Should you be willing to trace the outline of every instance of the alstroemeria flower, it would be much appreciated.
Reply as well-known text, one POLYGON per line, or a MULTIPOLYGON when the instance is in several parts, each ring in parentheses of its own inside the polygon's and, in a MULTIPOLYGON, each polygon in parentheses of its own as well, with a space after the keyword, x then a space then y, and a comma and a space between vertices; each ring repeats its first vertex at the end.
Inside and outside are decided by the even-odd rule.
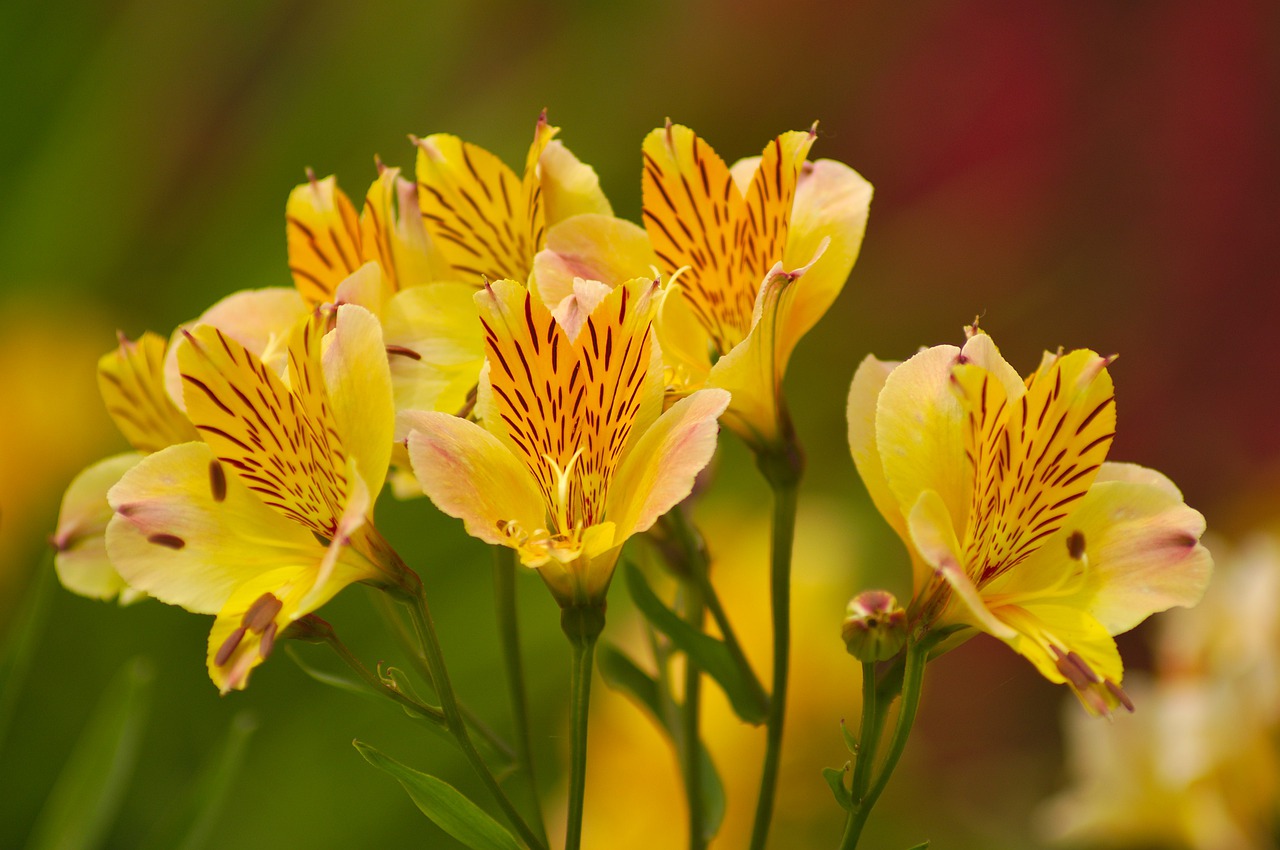
POLYGON ((911 549, 915 576, 910 618, 923 627, 970 626, 1000 638, 1031 661, 1051 681, 1069 684, 1088 709, 1099 714, 1130 703, 1121 688, 1122 664, 1112 636, 1132 628, 1152 613, 1198 602, 1211 574, 1212 559, 1199 541, 1205 522, 1166 477, 1141 467, 1105 462, 1117 421, 1108 359, 1086 350, 1046 355, 1039 369, 1023 382, 985 334, 975 332, 963 347, 932 347, 898 365, 867 358, 856 373, 849 395, 849 438, 854 460, 875 504, 911 549))
POLYGON ((423 490, 444 513, 462 519, 471 536, 516 550, 523 564, 538 570, 562 607, 598 605, 603 599, 622 544, 689 494, 695 477, 714 453, 718 417, 730 401, 722 390, 697 391, 662 414, 663 385, 660 356, 651 331, 657 287, 653 281, 639 278, 612 289, 598 282, 583 281, 552 311, 518 282, 498 281, 475 295, 486 337, 487 362, 481 378, 477 410, 484 425, 437 413, 410 413, 409 453, 423 490))
POLYGON ((742 160, 730 168, 688 127, 669 124, 650 133, 644 142, 643 217, 661 272, 678 277, 659 314, 657 329, 670 372, 668 379, 677 394, 704 386, 726 388, 733 397, 725 422, 757 449, 776 443, 786 422, 780 395, 783 376, 795 345, 827 310, 841 290, 861 247, 873 187, 847 165, 829 160, 805 163, 814 132, 787 132, 770 142, 761 157, 742 160))
POLYGON ((418 198, 426 231, 455 271, 453 278, 480 285, 486 280, 511 279, 527 284, 536 253, 544 247, 547 228, 573 216, 586 213, 612 215, 611 206, 601 191, 596 173, 553 138, 560 128, 548 125, 545 110, 538 119, 521 178, 489 151, 445 133, 414 140, 418 146, 417 165, 418 198))
POLYGON ((348 584, 357 581, 394 583, 404 567, 371 525, 374 500, 382 486, 389 463, 394 415, 387 358, 378 319, 358 305, 336 307, 335 330, 325 333, 332 311, 316 311, 296 326, 287 346, 288 384, 261 359, 213 325, 199 325, 179 344, 178 361, 188 416, 204 440, 172 446, 141 460, 108 494, 115 515, 107 528, 107 549, 112 562, 129 584, 167 603, 216 616, 208 645, 208 670, 221 691, 244 687, 251 670, 270 654, 276 635, 291 622, 320 607, 348 584))
POLYGON ((112 565, 106 553, 104 533, 112 514, 106 495, 112 486, 147 454, 175 444, 198 439, 198 433, 166 392, 164 381, 165 339, 149 331, 133 342, 121 335, 118 347, 98 360, 98 383, 108 413, 136 451, 115 455, 85 468, 71 483, 63 497, 57 528, 51 539, 57 551, 53 563, 63 586, 80 595, 102 599, 118 598, 125 604, 142 596, 128 586, 112 565))

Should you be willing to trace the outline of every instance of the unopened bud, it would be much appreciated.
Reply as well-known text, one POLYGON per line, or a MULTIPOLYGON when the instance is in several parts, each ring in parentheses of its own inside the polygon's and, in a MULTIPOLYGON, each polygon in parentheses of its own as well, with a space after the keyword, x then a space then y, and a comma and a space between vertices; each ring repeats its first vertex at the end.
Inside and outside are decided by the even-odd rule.
POLYGON ((870 590, 859 594, 849 602, 842 628, 842 635, 849 653, 862 662, 884 661, 892 657, 904 646, 907 635, 907 624, 906 613, 892 594, 882 590, 870 590))

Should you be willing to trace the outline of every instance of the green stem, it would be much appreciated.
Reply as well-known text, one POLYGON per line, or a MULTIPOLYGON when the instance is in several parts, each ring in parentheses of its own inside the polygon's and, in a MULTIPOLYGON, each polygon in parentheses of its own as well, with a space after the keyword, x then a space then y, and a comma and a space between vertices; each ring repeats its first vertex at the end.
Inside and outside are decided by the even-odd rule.
POLYGON ((545 846, 533 832, 507 796, 475 747, 460 709, 449 678, 443 655, 430 613, 424 589, 419 580, 413 589, 409 609, 423 650, 425 663, 440 700, 447 724, 464 755, 525 843, 533 850, 545 850, 545 846))
POLYGON ((866 792, 870 777, 870 771, 874 763, 881 730, 879 706, 877 700, 877 686, 874 662, 862 662, 862 713, 858 745, 851 785, 851 796, 854 801, 861 800, 866 792))
POLYGON ((761 456, 760 463, 774 491, 774 511, 770 578, 773 632, 773 675, 767 720, 766 751, 757 806, 750 845, 751 850, 764 850, 773 812, 781 753, 789 668, 790 622, 790 575, 797 505, 797 493, 800 474, 798 464, 776 463, 776 458, 761 456))
POLYGON ((912 637, 907 646, 901 707, 893 735, 883 764, 874 782, 863 798, 855 800, 855 806, 849 817, 840 850, 854 850, 857 846, 867 819, 888 782, 906 746, 919 706, 924 670, 930 648, 912 637))
POLYGON ((516 568, 514 551, 504 546, 495 546, 493 571, 496 615, 516 737, 517 763, 527 777, 533 812, 533 828, 544 843, 548 843, 541 810, 533 759, 526 687, 521 656, 516 598, 516 568))
POLYGON ((575 608, 562 610, 562 627, 569 639, 573 650, 571 677, 571 753, 568 810, 565 850, 579 850, 581 844, 586 782, 588 721, 591 679, 595 645, 604 621, 603 609, 595 607, 575 608))
MULTIPOLYGON (((681 752, 689 819, 689 850, 701 850, 705 848, 709 837, 704 834, 701 764, 700 715, 701 669, 686 654, 685 661, 685 696, 682 712, 681 752)), ((685 602, 685 614, 688 621, 701 632, 703 626, 705 608, 701 594, 695 585, 689 585, 685 602)))
POLYGON ((370 688, 429 720, 443 727, 448 727, 444 712, 439 708, 422 703, 399 690, 388 685, 382 679, 367 668, 363 663, 337 636, 330 627, 322 637, 325 642, 370 688))
MULTIPOLYGON (((424 653, 416 644, 416 640, 404 623, 390 595, 386 593, 376 593, 375 596, 384 614, 383 620, 391 623, 394 635, 415 668, 432 688, 436 687, 424 653)), ((494 753, 509 763, 515 763, 516 756, 510 744, 501 737, 465 704, 459 701, 458 707, 467 724, 491 747, 494 753)))

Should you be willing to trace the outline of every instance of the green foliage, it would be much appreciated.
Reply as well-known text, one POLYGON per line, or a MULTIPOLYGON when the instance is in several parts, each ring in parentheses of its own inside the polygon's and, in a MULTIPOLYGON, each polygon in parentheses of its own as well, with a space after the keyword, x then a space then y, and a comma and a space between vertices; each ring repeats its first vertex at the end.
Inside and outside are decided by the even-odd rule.
POLYGON ((736 662, 725 643, 698 630, 666 606, 648 584, 642 572, 629 563, 625 569, 626 582, 631 596, 637 607, 657 630, 664 634, 698 666, 719 684, 728 698, 736 714, 744 721, 756 725, 763 723, 767 716, 768 706, 762 687, 752 672, 736 662))
POLYGON ((845 784, 845 777, 850 769, 851 764, 847 761, 843 768, 824 768, 822 772, 824 778, 830 787, 837 803, 846 810, 852 810, 853 802, 850 791, 845 784))
POLYGON ((386 756, 374 748, 357 740, 352 743, 367 761, 395 778, 422 812, 444 831, 473 850, 521 850, 521 846, 512 835, 492 818, 451 785, 437 778, 417 771, 386 756))
POLYGON ((76 744, 40 814, 28 845, 28 850, 89 850, 102 846, 119 808, 132 775, 143 736, 153 676, 151 665, 143 659, 135 658, 127 663, 112 681, 76 744))

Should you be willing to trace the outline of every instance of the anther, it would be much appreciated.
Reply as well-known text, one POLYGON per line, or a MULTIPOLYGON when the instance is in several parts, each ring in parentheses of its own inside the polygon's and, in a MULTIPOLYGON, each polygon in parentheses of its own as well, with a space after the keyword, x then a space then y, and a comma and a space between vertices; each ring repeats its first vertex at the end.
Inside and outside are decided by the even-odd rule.
POLYGON ((268 658, 272 651, 274 646, 274 641, 277 631, 277 625, 273 620, 267 627, 262 634, 259 646, 259 654, 262 659, 268 658))
POLYGON ((1121 687, 1112 680, 1108 679, 1105 682, 1105 686, 1112 696, 1116 698, 1125 709, 1131 713, 1135 712, 1135 706, 1131 699, 1121 687))
POLYGON ((242 626, 235 629, 222 644, 214 658, 215 666, 220 667, 226 664, 240 643, 246 633, 246 627, 242 626))
POLYGON ((282 607, 282 601, 270 593, 264 593, 249 607, 242 620, 242 625, 256 633, 262 633, 268 626, 273 624, 274 619, 282 607))

